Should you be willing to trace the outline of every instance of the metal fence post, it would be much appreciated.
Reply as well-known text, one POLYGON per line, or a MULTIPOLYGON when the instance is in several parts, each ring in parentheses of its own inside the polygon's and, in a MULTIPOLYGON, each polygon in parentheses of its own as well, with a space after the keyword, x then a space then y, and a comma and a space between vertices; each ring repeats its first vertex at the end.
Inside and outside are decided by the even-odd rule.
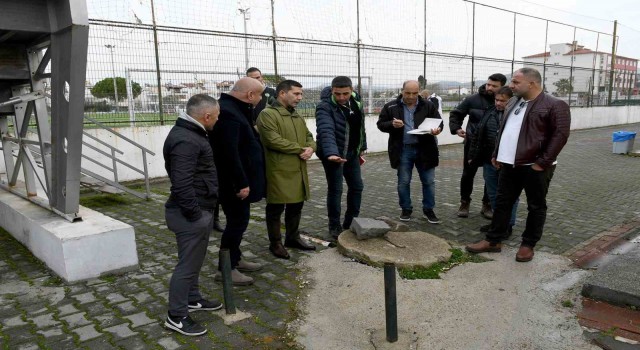
POLYGON ((395 274, 395 265, 392 263, 385 263, 384 268, 385 303, 386 327, 386 338, 388 342, 395 342, 398 340, 397 317, 396 281, 395 274))
POLYGON ((235 304, 233 298, 233 290, 231 276, 231 269, 230 254, 228 249, 220 249, 221 261, 221 269, 223 281, 223 292, 226 314, 236 314, 236 309, 235 304))

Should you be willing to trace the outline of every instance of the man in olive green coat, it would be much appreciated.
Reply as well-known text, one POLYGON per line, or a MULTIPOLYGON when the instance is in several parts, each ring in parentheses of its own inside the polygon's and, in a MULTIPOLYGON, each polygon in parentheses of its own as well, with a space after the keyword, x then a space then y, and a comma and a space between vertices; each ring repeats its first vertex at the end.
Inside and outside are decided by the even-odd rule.
POLYGON ((270 243, 269 249, 278 258, 289 259, 289 254, 285 247, 307 250, 315 250, 315 246, 302 239, 298 230, 304 201, 310 198, 309 180, 307 173, 307 162, 316 150, 316 144, 303 118, 294 110, 302 98, 302 84, 292 80, 285 80, 276 87, 276 101, 261 112, 257 121, 257 126, 264 149, 265 155, 267 187, 266 194, 266 220, 270 243), (285 242, 283 247, 281 236, 281 214, 285 211, 285 242))

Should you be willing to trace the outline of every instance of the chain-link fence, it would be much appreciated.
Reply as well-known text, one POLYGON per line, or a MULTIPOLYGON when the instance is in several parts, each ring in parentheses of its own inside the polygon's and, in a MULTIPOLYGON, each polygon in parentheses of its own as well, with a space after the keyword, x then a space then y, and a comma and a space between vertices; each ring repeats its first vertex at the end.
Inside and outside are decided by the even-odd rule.
POLYGON ((257 0, 241 2, 197 0, 187 2, 164 0, 89 0, 90 34, 86 95, 86 113, 101 121, 116 124, 134 123, 140 125, 172 123, 191 95, 204 92, 216 97, 229 90, 235 81, 244 75, 247 67, 259 67, 270 86, 284 78, 297 80, 304 86, 305 98, 298 108, 304 116, 312 116, 321 91, 337 75, 350 75, 363 98, 367 113, 377 113, 384 104, 396 96, 405 80, 418 79, 424 87, 442 96, 444 110, 453 108, 465 96, 476 92, 490 74, 502 73, 509 77, 514 70, 525 66, 540 69, 546 90, 574 106, 595 106, 638 102, 637 60, 623 56, 612 57, 613 34, 602 32, 463 0, 384 1, 364 0, 295 1, 257 0), (615 61, 613 73, 610 65, 615 61))

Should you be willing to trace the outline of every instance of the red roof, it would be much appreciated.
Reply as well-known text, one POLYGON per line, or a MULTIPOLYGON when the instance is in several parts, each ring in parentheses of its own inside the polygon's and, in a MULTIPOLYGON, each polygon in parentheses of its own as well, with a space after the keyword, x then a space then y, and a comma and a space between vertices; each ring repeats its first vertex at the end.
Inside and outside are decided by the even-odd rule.
POLYGON ((548 57, 550 56, 550 52, 543 52, 545 53, 541 53, 528 56, 522 57, 525 58, 535 58, 544 57, 548 57))

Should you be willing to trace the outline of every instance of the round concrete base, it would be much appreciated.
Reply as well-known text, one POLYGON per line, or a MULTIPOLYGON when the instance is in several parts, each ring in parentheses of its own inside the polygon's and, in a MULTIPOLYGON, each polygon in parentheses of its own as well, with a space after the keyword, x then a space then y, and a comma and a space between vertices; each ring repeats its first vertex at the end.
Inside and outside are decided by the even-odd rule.
POLYGON ((378 330, 374 330, 371 334, 370 340, 375 350, 396 349, 418 350, 418 338, 415 332, 410 332, 399 330, 398 333, 398 338, 396 342, 391 343, 387 341, 386 336, 386 329, 382 329, 378 330))
POLYGON ((358 240, 355 234, 349 230, 345 230, 338 238, 338 250, 344 255, 370 265, 380 267, 387 263, 393 263, 398 267, 410 268, 413 267, 427 267, 437 262, 447 261, 451 257, 450 246, 445 240, 430 234, 423 232, 389 232, 385 236, 366 240, 358 240))

